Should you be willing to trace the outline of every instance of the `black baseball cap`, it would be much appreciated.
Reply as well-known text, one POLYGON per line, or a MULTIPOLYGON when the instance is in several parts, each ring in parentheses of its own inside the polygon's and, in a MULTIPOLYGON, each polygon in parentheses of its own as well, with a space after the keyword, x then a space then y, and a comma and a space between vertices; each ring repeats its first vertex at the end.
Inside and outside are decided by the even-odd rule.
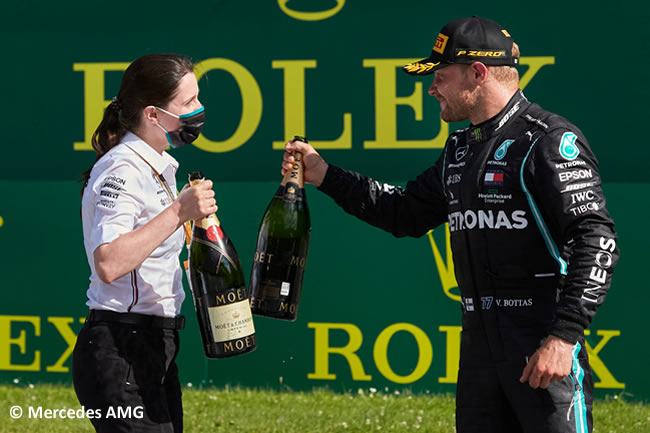
POLYGON ((402 70, 411 75, 427 75, 450 64, 470 64, 477 61, 493 66, 516 66, 520 60, 512 55, 513 40, 508 32, 498 24, 490 20, 476 16, 452 21, 444 26, 438 35, 430 56, 425 59, 404 66, 402 70))

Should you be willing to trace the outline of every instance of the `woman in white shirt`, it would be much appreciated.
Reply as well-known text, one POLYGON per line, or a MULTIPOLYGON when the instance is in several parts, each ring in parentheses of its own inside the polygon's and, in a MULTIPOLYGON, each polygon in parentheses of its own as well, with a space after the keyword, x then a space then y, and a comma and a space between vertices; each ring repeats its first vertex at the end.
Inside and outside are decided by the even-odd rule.
POLYGON ((82 216, 84 243, 91 272, 87 303, 90 312, 78 337, 73 356, 73 382, 79 400, 86 410, 94 411, 91 421, 98 432, 181 432, 183 427, 180 384, 175 359, 178 349, 178 330, 184 327, 184 319, 180 314, 184 295, 179 257, 185 238, 183 223, 217 212, 211 181, 206 181, 177 194, 175 175, 179 163, 164 150, 170 145, 176 147, 190 143, 197 138, 204 123, 204 110, 198 99, 199 90, 191 61, 183 56, 172 54, 153 54, 138 58, 125 71, 118 94, 106 109, 101 123, 93 136, 93 146, 97 154, 95 164, 83 175, 82 216), (132 416, 127 419, 109 415, 119 407, 131 407, 132 416))

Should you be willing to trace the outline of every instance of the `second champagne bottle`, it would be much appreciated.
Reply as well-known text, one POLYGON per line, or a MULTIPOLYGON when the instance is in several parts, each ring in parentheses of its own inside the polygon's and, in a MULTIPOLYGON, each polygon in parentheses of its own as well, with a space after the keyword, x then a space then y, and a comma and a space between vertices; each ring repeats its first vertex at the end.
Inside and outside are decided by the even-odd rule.
MULTIPOLYGON (((250 282, 251 307, 254 314, 285 320, 294 321, 297 317, 304 272, 309 244, 311 226, 304 186, 302 154, 295 152, 293 167, 287 171, 280 186, 265 212, 260 225, 250 282)), ((294 140, 307 141, 304 137, 295 136, 294 140)))

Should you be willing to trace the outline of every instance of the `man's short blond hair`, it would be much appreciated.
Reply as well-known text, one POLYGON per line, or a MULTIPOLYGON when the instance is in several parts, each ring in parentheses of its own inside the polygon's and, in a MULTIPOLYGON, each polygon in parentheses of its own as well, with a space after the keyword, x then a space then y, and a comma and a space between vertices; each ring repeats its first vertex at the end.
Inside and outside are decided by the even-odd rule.
MULTIPOLYGON (((519 82, 519 75, 518 71, 515 67, 507 66, 490 66, 489 68, 491 73, 497 81, 504 83, 509 83, 514 81, 519 82)), ((512 56, 516 58, 520 58, 520 53, 519 46, 513 42, 512 52, 512 56)))

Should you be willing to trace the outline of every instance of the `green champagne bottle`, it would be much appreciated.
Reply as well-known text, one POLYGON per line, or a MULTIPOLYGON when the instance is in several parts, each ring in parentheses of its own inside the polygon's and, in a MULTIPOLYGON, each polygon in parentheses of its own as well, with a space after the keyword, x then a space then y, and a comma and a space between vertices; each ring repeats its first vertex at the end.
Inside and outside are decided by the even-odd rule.
MULTIPOLYGON (((309 212, 304 187, 302 155, 296 151, 294 165, 285 175, 281 184, 266 210, 260 225, 250 283, 251 307, 254 314, 291 321, 296 320, 297 316, 304 272, 307 256, 311 229, 309 212)), ((304 137, 295 136, 294 140, 307 141, 304 137)))
MULTIPOLYGON (((250 352, 256 348, 255 330, 241 264, 232 242, 221 226, 215 213, 194 222, 189 250, 189 261, 188 265, 190 285, 205 353, 208 358, 225 358, 250 352)), ((190 184, 195 185, 203 181, 203 175, 199 172, 192 172, 189 176, 190 184)))

